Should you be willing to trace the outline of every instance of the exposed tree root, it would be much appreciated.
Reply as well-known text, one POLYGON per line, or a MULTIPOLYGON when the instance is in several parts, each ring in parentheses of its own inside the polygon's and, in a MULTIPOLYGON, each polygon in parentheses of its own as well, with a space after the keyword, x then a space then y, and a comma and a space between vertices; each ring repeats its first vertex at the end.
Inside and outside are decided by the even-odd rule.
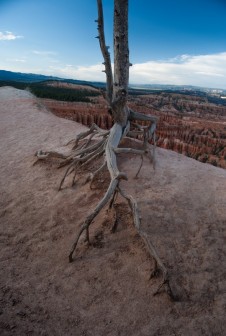
POLYGON ((90 182, 90 189, 92 189, 92 184, 98 174, 106 167, 107 163, 106 164, 106 159, 104 159, 104 161, 102 165, 95 171, 92 173, 90 173, 86 181, 87 182, 91 181, 90 182))
MULTIPOLYGON (((79 239, 85 229, 86 231, 86 235, 89 236, 89 227, 92 222, 94 219, 102 209, 108 202, 111 198, 114 193, 119 181, 118 179, 113 179, 110 184, 108 189, 106 193, 102 199, 98 204, 94 210, 88 215, 85 221, 76 237, 76 238, 72 246, 69 256, 69 262, 72 262, 73 260, 73 254, 75 250, 78 243, 79 239)), ((88 241, 89 243, 89 238, 88 241)))
MULTIPOLYGON (((132 211, 135 227, 138 233, 146 244, 148 250, 155 261, 155 268, 151 275, 152 276, 156 275, 158 270, 162 271, 163 279, 157 290, 154 294, 158 294, 163 287, 172 300, 174 297, 169 282, 168 272, 147 235, 140 227, 140 221, 138 210, 137 203, 132 196, 126 194, 120 187, 120 181, 128 179, 126 173, 119 171, 117 164, 117 154, 121 153, 125 154, 129 153, 141 155, 142 160, 136 175, 137 177, 141 169, 143 161, 143 157, 146 156, 155 163, 154 150, 151 156, 148 144, 152 139, 154 143, 153 147, 155 150, 155 132, 157 120, 156 116, 148 116, 134 111, 127 107, 127 102, 129 75, 129 68, 131 65, 129 61, 128 34, 128 0, 114 0, 114 77, 112 72, 109 48, 105 43, 102 1, 97 0, 98 12, 97 26, 101 52, 103 56, 107 82, 106 87, 106 99, 113 118, 114 124, 109 132, 102 130, 97 125, 93 124, 89 130, 80 134, 73 140, 68 143, 73 145, 70 155, 60 154, 60 158, 56 152, 45 152, 39 151, 36 155, 38 159, 45 159, 51 157, 56 157, 62 159, 60 167, 69 165, 60 183, 59 189, 61 189, 67 176, 74 173, 73 180, 73 184, 78 169, 83 169, 98 159, 99 157, 104 156, 104 162, 88 179, 92 183, 94 179, 105 166, 105 161, 109 172, 111 181, 105 194, 94 209, 86 218, 84 222, 76 236, 69 255, 69 262, 73 262, 73 255, 82 234, 85 232, 85 237, 88 243, 90 243, 89 232, 89 228, 94 219, 107 203, 110 203, 109 208, 115 210, 115 200, 119 192, 127 201, 132 211), (133 136, 142 135, 143 139, 143 148, 139 150, 130 148, 119 148, 120 141, 127 136, 133 136), (147 127, 139 125, 139 121, 148 123, 147 127), (136 128, 130 131, 130 123, 136 128)), ((117 214, 115 211, 115 217, 112 231, 114 232, 117 227, 117 214)))
POLYGON ((174 296, 171 289, 169 282, 169 277, 168 272, 162 261, 158 255, 156 250, 150 239, 146 233, 140 228, 140 219, 138 210, 138 206, 136 201, 131 195, 127 195, 119 186, 118 189, 121 195, 127 200, 130 207, 133 215, 134 225, 138 233, 141 237, 145 243, 150 254, 154 259, 155 261, 155 267, 153 272, 151 273, 150 278, 151 279, 152 277, 157 275, 159 270, 162 272, 163 278, 162 282, 159 286, 158 288, 153 295, 156 295, 160 293, 160 289, 164 286, 168 295, 169 295, 172 300, 174 300, 174 296))
MULTIPOLYGON (((151 126, 145 127, 137 124, 136 126, 143 135, 143 149, 123 148, 119 148, 118 146, 122 138, 122 130, 120 125, 116 123, 110 131, 104 131, 94 125, 87 131, 80 134, 73 140, 69 142, 73 147, 70 154, 66 155, 55 152, 46 152, 40 151, 36 154, 37 158, 42 160, 51 157, 63 160, 61 166, 68 164, 68 166, 60 182, 59 191, 62 187, 65 180, 70 174, 74 173, 72 184, 73 186, 77 171, 94 161, 96 162, 97 158, 103 156, 104 160, 96 170, 88 175, 86 182, 90 182, 90 188, 92 188, 92 184, 100 172, 107 166, 111 179, 109 186, 104 196, 90 214, 86 218, 84 222, 76 236, 69 255, 69 262, 73 262, 73 255, 82 234, 85 233, 85 239, 90 245, 89 228, 95 218, 108 202, 110 208, 114 213, 114 222, 111 231, 116 232, 118 221, 115 203, 118 194, 125 198, 131 208, 134 224, 137 231, 145 243, 150 255, 155 259, 155 267, 149 278, 157 275, 161 271, 163 277, 162 281, 154 295, 159 294, 163 288, 172 300, 174 297, 170 285, 168 273, 155 248, 147 234, 140 228, 140 220, 137 203, 135 199, 120 188, 120 179, 127 179, 126 174, 118 170, 116 159, 116 154, 136 154, 141 156, 141 163, 135 177, 137 177, 142 167, 144 155, 151 159, 148 143, 154 132, 155 128, 151 126), (94 143, 91 141, 95 136, 96 142, 94 143)), ((129 132, 129 126, 126 132, 124 130, 123 134, 126 138, 129 132)), ((148 115, 141 118, 150 120, 148 115)))
POLYGON ((141 170, 143 163, 143 155, 141 155, 141 163, 137 172, 135 176, 135 178, 138 178, 138 176, 141 170))

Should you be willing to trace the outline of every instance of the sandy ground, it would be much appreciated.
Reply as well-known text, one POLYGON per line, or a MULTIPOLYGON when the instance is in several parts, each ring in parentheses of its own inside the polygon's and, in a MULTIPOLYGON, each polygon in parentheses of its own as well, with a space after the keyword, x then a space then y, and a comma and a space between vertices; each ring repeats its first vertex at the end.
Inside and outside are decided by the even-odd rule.
POLYGON ((0 335, 83 335, 112 336, 189 335, 193 336, 206 335, 212 336, 225 335, 226 323, 226 171, 185 157, 176 153, 158 148, 156 170, 145 160, 139 179, 133 179, 140 161, 139 157, 120 157, 121 169, 127 172, 132 183, 124 182, 125 189, 137 198, 142 218, 142 226, 156 247, 170 274, 172 287, 178 298, 178 302, 171 302, 166 293, 152 296, 162 278, 148 279, 154 264, 138 235, 133 228, 128 207, 122 200, 118 199, 119 227, 115 234, 110 233, 111 222, 104 210, 95 221, 91 230, 92 246, 88 248, 81 240, 77 249, 75 261, 69 265, 67 256, 76 233, 86 214, 98 201, 106 186, 101 179, 95 184, 103 187, 90 191, 88 186, 79 181, 73 189, 67 182, 61 193, 56 190, 63 172, 53 163, 35 163, 34 153, 39 149, 67 149, 62 145, 85 127, 73 122, 57 118, 43 108, 30 93, 10 88, 0 88, 0 153, 1 157, 0 176, 0 243, 1 247, 0 262, 0 335))

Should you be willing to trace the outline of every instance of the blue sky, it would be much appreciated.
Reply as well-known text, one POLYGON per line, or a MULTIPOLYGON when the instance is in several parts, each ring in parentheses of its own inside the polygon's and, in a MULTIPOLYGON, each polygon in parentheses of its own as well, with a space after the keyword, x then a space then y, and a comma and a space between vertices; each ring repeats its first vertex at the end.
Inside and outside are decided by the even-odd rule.
MULTIPOLYGON (((133 65, 130 69, 130 83, 184 84, 211 87, 226 88, 226 0, 129 0, 129 32, 130 60, 133 65)), ((97 34, 96 25, 94 21, 97 17, 96 0, 0 0, 0 69, 23 72, 29 72, 53 75, 68 78, 101 81, 105 80, 102 64, 103 60, 99 48, 98 40, 94 38, 97 34)), ((103 0, 107 44, 112 47, 113 0, 103 0)))

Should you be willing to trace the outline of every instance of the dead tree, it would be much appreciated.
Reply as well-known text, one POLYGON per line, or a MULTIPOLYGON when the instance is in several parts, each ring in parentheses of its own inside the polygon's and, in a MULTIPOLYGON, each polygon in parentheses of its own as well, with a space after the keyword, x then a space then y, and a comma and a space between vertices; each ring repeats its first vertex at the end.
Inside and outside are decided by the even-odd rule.
POLYGON ((97 125, 93 124, 89 130, 80 134, 72 141, 74 144, 71 154, 66 156, 55 152, 45 152, 39 151, 37 154, 38 159, 44 159, 51 156, 56 156, 62 159, 62 165, 68 165, 68 166, 59 187, 60 190, 65 179, 69 174, 74 173, 74 179, 76 174, 78 167, 83 167, 103 156, 103 161, 98 169, 90 175, 89 179, 91 184, 99 172, 107 166, 111 178, 109 186, 104 196, 99 202, 93 211, 87 216, 76 237, 69 255, 69 262, 73 262, 73 255, 82 234, 85 233, 87 242, 89 243, 89 228, 94 219, 108 202, 111 208, 115 201, 116 195, 119 194, 127 201, 131 209, 136 230, 144 241, 151 255, 155 261, 155 268, 150 276, 153 277, 161 270, 163 279, 155 294, 159 293, 160 290, 163 286, 172 299, 173 295, 170 287, 168 273, 163 263, 157 253, 147 234, 141 229, 137 203, 135 199, 124 191, 120 185, 120 180, 127 180, 127 176, 125 172, 120 171, 117 164, 117 153, 131 153, 140 155, 143 163, 143 156, 150 154, 150 140, 155 140, 155 134, 157 117, 138 113, 130 109, 127 105, 129 74, 129 68, 131 65, 129 59, 128 36, 128 0, 114 0, 114 73, 113 75, 109 50, 105 42, 102 0, 97 0, 98 14, 97 25, 100 47, 104 60, 103 64, 105 68, 106 78, 106 92, 105 96, 114 122, 112 128, 108 131, 100 129, 97 125), (139 150, 131 148, 120 148, 118 147, 123 138, 132 134, 143 134, 143 148, 139 150), (148 126, 141 126, 136 122, 143 121, 148 122, 148 126), (135 127, 135 131, 130 130, 131 122, 135 127), (94 142, 90 140, 98 136, 98 140, 94 142))

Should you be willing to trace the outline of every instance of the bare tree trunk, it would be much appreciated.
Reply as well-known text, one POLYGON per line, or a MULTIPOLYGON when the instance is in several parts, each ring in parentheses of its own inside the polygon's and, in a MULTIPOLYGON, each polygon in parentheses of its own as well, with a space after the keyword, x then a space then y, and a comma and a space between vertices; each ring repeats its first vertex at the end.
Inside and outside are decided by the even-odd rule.
POLYGON ((46 152, 40 151, 36 154, 39 159, 45 159, 48 157, 62 157, 62 165, 70 164, 61 180, 59 190, 60 190, 67 176, 74 172, 73 183, 74 183, 76 174, 78 167, 83 168, 91 162, 95 161, 99 157, 104 156, 104 160, 98 169, 92 174, 87 179, 91 184, 96 175, 107 165, 111 179, 109 186, 104 196, 86 218, 77 235, 72 246, 69 256, 69 261, 73 262, 73 255, 82 234, 86 232, 86 239, 89 243, 89 227, 95 218, 105 205, 110 202, 110 208, 114 205, 115 200, 118 193, 127 200, 131 209, 133 216, 135 228, 141 237, 145 242, 148 249, 155 262, 155 268, 151 274, 152 276, 156 275, 160 269, 163 276, 163 280, 155 294, 159 293, 163 285, 171 298, 174 299, 169 283, 168 273, 148 235, 140 228, 140 223, 137 203, 132 196, 126 194, 120 187, 120 179, 128 180, 126 174, 118 170, 116 154, 121 153, 131 153, 141 155, 142 161, 136 176, 140 173, 143 160, 143 156, 149 154, 149 149, 148 144, 150 139, 155 139, 155 132, 157 120, 156 116, 148 116, 131 110, 127 105, 130 61, 129 63, 128 32, 128 0, 114 0, 114 77, 112 71, 110 54, 105 42, 102 0, 97 0, 98 12, 97 27, 100 46, 104 60, 105 71, 106 75, 106 99, 111 110, 114 123, 110 131, 101 130, 97 125, 93 124, 90 130, 80 134, 73 140, 69 143, 75 142, 71 153, 67 156, 63 156, 55 152, 46 152), (134 122, 138 120, 150 122, 148 126, 141 126, 135 123, 138 133, 143 135, 143 149, 137 150, 130 148, 118 148, 121 139, 130 133, 130 121, 134 122), (94 144, 91 141, 95 134, 102 138, 94 144))
POLYGON ((129 72, 129 59, 128 36, 128 0, 115 0, 114 5, 114 77, 113 94, 112 109, 114 120, 119 123, 123 127, 125 127, 127 123, 129 112, 126 106, 128 92, 129 72))
POLYGON ((99 35, 96 37, 98 38, 100 43, 100 47, 104 60, 105 69, 106 75, 106 87, 107 93, 106 97, 109 104, 110 105, 112 101, 113 87, 113 77, 112 73, 111 60, 109 50, 108 52, 109 47, 107 47, 105 41, 104 28, 103 9, 102 4, 102 0, 97 0, 98 16, 98 20, 96 20, 97 24, 97 27, 99 35))

